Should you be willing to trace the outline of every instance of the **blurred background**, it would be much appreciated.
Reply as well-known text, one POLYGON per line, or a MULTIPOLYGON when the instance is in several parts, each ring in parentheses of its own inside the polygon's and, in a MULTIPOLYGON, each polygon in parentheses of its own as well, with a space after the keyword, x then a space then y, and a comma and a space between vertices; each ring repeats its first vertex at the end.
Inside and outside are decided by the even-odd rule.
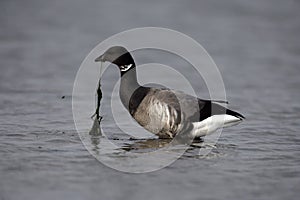
POLYGON ((177 199, 298 199, 300 179, 300 138, 299 133, 300 101, 300 43, 299 39, 300 31, 300 1, 294 0, 208 0, 164 0, 160 1, 132 0, 123 1, 75 0, 54 0, 50 1, 32 0, 0 0, 0 124, 0 199, 177 199), (71 98, 74 79, 83 59, 99 42, 114 34, 133 28, 147 26, 170 28, 184 33, 198 41, 210 54, 221 71, 225 85, 228 99, 234 107, 246 116, 247 120, 241 126, 224 130, 216 150, 205 158, 198 157, 196 152, 191 151, 167 168, 147 174, 126 174, 111 169, 101 164, 88 153, 82 144, 76 132, 72 116, 71 98))

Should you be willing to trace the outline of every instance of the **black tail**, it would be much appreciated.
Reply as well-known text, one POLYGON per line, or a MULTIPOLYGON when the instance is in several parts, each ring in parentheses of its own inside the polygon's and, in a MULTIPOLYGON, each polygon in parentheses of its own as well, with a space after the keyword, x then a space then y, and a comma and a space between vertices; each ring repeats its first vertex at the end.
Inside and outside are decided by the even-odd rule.
POLYGON ((233 111, 222 106, 209 100, 200 100, 199 98, 199 102, 200 116, 200 121, 201 121, 213 115, 224 114, 226 114, 234 116, 241 119, 245 119, 245 117, 241 114, 237 112, 233 111))
POLYGON ((241 114, 237 112, 227 109, 226 112, 226 114, 231 115, 237 117, 241 119, 245 119, 245 117, 241 114))

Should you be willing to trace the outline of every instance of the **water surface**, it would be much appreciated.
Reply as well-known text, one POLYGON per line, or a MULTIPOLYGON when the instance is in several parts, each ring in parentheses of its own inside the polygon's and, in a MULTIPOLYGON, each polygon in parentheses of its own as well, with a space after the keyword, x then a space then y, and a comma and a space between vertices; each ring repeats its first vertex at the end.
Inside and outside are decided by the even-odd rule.
MULTIPOLYGON (((298 1, 263 0, 197 1, 116 1, 93 1, 85 2, 77 0, 47 1, 29 0, 25 1, 5 0, 0 2, 0 22, 1 26, 0 39, 1 72, 0 77, 0 141, 0 199, 180 199, 297 199, 300 180, 300 138, 299 134, 300 100, 299 36, 300 32, 298 1), (99 42, 115 33, 132 28, 144 26, 160 26, 180 31, 194 38, 204 46, 216 62, 222 74, 231 108, 237 109, 246 116, 247 120, 239 126, 225 129, 215 148, 207 157, 198 156, 198 148, 191 148, 178 160, 168 167, 155 172, 144 174, 127 174, 116 171, 101 164, 89 154, 81 142, 75 129, 72 116, 71 97, 73 84, 77 70, 88 52, 99 42)), ((116 142, 124 146, 135 142, 125 138, 116 142)), ((110 131, 117 136, 117 130, 110 131)), ((157 63, 164 61, 158 57, 157 63)))

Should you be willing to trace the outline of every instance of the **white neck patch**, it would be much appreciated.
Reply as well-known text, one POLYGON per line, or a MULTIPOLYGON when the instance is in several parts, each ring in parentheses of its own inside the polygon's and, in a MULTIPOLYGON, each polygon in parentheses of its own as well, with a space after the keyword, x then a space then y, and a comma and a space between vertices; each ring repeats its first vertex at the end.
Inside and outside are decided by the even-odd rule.
POLYGON ((120 71, 124 72, 129 70, 132 66, 132 64, 128 65, 125 65, 120 67, 120 71))

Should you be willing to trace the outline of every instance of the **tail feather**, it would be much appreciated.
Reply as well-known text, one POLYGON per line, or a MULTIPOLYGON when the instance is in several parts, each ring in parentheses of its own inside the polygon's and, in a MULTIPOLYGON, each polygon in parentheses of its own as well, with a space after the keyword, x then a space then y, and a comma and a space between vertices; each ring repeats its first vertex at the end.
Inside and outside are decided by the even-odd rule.
POLYGON ((226 114, 231 115, 238 118, 243 119, 245 119, 245 117, 241 114, 235 111, 228 109, 226 110, 226 114))
POLYGON ((245 117, 241 114, 235 111, 228 109, 220 104, 214 103, 211 101, 205 101, 199 100, 200 116, 200 121, 202 121, 214 115, 219 115, 226 114, 231 115, 240 119, 245 119, 245 117))

